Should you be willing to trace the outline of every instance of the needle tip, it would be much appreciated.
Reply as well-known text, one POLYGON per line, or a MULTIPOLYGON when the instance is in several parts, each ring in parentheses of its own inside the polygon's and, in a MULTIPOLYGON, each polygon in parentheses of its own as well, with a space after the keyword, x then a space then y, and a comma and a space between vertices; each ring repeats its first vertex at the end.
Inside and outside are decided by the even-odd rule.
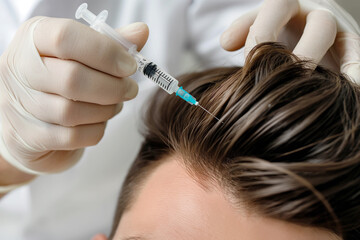
POLYGON ((197 103, 196 105, 203 109, 203 110, 212 116, 218 121, 220 121, 221 123, 225 123, 221 121, 220 120, 220 119, 215 116, 215 115, 211 113, 206 109, 199 104, 197 103))

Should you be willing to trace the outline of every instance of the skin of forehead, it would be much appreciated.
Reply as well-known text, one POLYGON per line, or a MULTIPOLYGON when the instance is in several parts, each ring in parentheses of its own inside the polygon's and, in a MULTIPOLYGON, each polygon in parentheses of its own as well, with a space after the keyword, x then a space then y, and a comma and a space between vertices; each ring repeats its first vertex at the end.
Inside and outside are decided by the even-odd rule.
POLYGON ((123 216, 113 240, 139 239, 160 240, 170 239, 177 240, 189 239, 194 240, 202 239, 217 240, 262 240, 266 239, 287 240, 333 240, 340 239, 327 232, 317 228, 305 227, 279 220, 262 217, 247 211, 233 207, 226 199, 218 187, 205 188, 190 176, 181 164, 181 158, 174 156, 169 157, 150 174, 138 194, 133 205, 123 216))

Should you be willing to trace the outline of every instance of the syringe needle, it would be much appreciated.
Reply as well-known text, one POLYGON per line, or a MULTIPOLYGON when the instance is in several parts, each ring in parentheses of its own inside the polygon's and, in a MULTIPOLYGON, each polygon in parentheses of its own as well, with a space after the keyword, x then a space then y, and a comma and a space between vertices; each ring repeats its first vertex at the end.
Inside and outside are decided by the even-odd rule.
MULTIPOLYGON (((215 116, 215 115, 211 113, 199 104, 196 104, 200 107, 206 112, 212 116, 217 120, 220 121, 220 119, 215 116)), ((222 121, 221 123, 223 123, 222 121)))
MULTIPOLYGON (((87 22, 89 23, 91 27, 100 32, 108 36, 124 47, 135 59, 138 67, 137 70, 141 72, 169 94, 176 93, 176 96, 180 97, 190 104, 193 105, 198 105, 198 103, 195 98, 181 87, 178 86, 178 81, 170 75, 159 68, 155 63, 148 60, 144 57, 136 50, 137 46, 123 37, 116 31, 105 22, 109 13, 105 10, 98 15, 96 15, 87 9, 87 4, 83 3, 78 8, 75 15, 77 19, 83 18, 87 22)), ((199 105, 201 108, 216 119, 220 121, 219 119, 201 106, 199 105)))

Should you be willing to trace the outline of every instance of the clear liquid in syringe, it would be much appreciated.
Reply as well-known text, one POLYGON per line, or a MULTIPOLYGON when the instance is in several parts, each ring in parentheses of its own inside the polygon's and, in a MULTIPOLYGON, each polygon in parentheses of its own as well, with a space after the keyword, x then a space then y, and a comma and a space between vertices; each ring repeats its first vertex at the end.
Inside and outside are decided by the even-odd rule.
POLYGON ((87 22, 89 23, 92 28, 99 32, 108 36, 113 39, 117 42, 123 47, 134 57, 137 62, 138 67, 138 71, 142 73, 163 89, 169 94, 176 93, 176 97, 177 95, 187 102, 192 105, 199 106, 219 121, 217 117, 201 106, 191 94, 186 91, 181 87, 178 86, 178 81, 174 78, 168 74, 157 67, 157 65, 143 57, 137 50, 137 46, 126 39, 120 35, 112 28, 106 24, 106 20, 109 13, 105 10, 96 15, 87 9, 87 4, 83 3, 78 8, 75 15, 77 19, 83 18, 87 22))
POLYGON ((163 89, 170 94, 177 91, 178 87, 178 81, 174 78, 163 71, 154 63, 149 61, 143 57, 138 53, 134 56, 137 61, 138 65, 138 71, 142 72, 142 73, 163 89))
POLYGON ((158 69, 157 65, 153 63, 149 63, 144 69, 143 71, 144 75, 148 76, 150 78, 157 84, 162 88, 167 91, 169 91, 172 83, 176 80, 169 76, 159 69, 158 69))

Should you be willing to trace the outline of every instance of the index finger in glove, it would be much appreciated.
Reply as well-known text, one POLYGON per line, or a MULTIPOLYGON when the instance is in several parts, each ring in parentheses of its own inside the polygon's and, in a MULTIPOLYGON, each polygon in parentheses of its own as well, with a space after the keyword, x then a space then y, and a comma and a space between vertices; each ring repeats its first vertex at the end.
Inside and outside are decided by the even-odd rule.
POLYGON ((325 10, 314 10, 308 14, 306 20, 306 25, 303 34, 300 39, 293 51, 294 54, 300 57, 305 59, 309 59, 316 63, 319 63, 329 49, 334 43, 337 32, 336 20, 331 13, 325 10))
POLYGON ((260 43, 265 42, 272 41, 276 41, 281 30, 290 20, 294 16, 299 12, 299 4, 297 0, 266 0, 261 8, 259 13, 253 24, 250 28, 249 34, 246 41, 245 46, 245 58, 254 46, 260 43))
POLYGON ((270 41, 276 41, 280 31, 289 21, 293 17, 299 12, 299 4, 297 0, 266 0, 259 10, 254 10, 236 20, 224 33, 221 38, 221 45, 227 50, 233 51, 239 49, 245 44, 245 57, 253 47, 260 43, 270 41))
POLYGON ((243 15, 234 21, 226 31, 222 34, 220 39, 220 43, 223 48, 228 51, 234 51, 239 49, 245 45, 247 35, 248 35, 250 27, 254 22, 259 11, 259 9, 256 9, 243 15))
MULTIPOLYGON (((97 32, 89 27, 73 20, 67 19, 43 18, 37 25, 34 31, 34 39, 35 45, 41 56, 46 56, 75 60, 95 69, 118 77, 122 77, 132 75, 136 70, 136 63, 134 59, 126 50, 113 40, 106 36, 97 32)), ((138 29, 133 31, 142 31, 142 28, 138 29)), ((141 38, 142 46, 144 43, 141 38)))
POLYGON ((338 33, 335 41, 334 48, 335 52, 338 56, 340 60, 340 68, 341 72, 347 74, 355 83, 360 84, 360 38, 357 34, 353 33, 338 33))

